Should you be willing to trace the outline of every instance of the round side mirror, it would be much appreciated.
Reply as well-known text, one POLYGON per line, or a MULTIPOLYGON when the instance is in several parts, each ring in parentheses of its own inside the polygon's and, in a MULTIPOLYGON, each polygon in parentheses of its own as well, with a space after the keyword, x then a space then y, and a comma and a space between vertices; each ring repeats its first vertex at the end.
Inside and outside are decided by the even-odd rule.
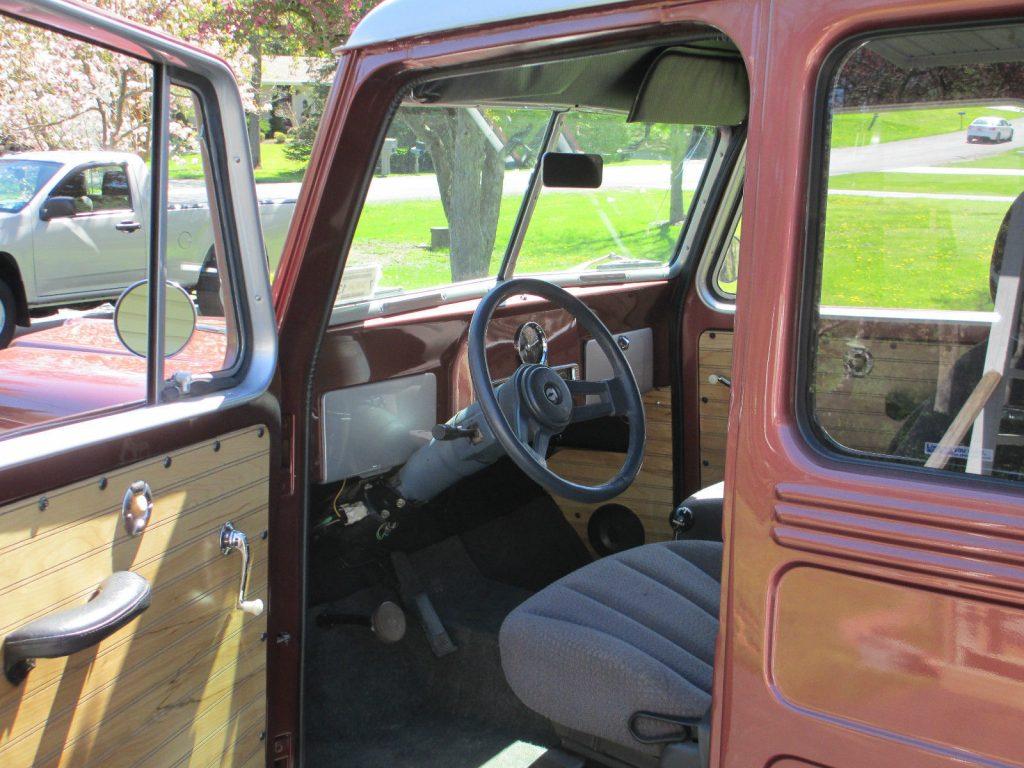
MULTIPOLYGON (((131 285, 121 294, 114 308, 114 324, 119 340, 131 352, 143 358, 147 355, 148 339, 149 283, 144 280, 131 285)), ((197 319, 195 306, 186 290, 175 283, 168 281, 166 287, 164 332, 165 356, 169 357, 181 351, 191 338, 195 330, 197 319)))

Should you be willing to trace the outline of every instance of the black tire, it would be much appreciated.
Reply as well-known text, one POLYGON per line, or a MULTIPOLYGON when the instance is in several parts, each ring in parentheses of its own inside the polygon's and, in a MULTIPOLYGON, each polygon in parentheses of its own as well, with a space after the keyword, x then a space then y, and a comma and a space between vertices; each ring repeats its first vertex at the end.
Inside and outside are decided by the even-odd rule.
POLYGON ((7 347, 13 338, 16 325, 17 313, 17 303, 13 290, 4 282, 0 280, 0 349, 7 347))
POLYGON ((195 289, 197 305, 199 315, 213 317, 224 317, 224 309, 220 293, 221 286, 214 252, 212 247, 205 258, 195 289))

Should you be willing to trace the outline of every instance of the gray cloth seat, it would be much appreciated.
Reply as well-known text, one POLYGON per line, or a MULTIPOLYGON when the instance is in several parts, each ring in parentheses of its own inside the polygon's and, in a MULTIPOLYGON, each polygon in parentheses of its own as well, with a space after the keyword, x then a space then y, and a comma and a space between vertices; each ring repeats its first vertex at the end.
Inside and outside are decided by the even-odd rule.
MULTIPOLYGON (((710 708, 713 664, 719 613, 722 543, 709 541, 674 541, 641 546, 600 559, 562 578, 529 598, 506 617, 499 635, 501 659, 507 682, 524 704, 562 726, 648 754, 657 754, 660 746, 641 743, 630 734, 629 721, 636 712, 651 712, 674 717, 699 718, 710 708)), ((645 736, 658 733, 643 720, 645 736)))

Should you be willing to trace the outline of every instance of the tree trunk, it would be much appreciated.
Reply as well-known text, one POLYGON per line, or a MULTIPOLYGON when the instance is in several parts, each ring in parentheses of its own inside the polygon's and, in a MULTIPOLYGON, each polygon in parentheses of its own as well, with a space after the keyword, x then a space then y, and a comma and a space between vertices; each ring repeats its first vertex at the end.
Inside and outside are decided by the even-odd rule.
POLYGON ((672 226, 684 221, 686 213, 683 192, 683 180, 685 159, 691 144, 692 136, 698 135, 692 128, 676 125, 670 129, 669 142, 670 166, 671 179, 670 184, 670 199, 669 222, 672 226))
POLYGON ((407 124, 428 147, 435 170, 442 204, 449 225, 451 278, 454 282, 487 276, 489 272, 503 187, 504 167, 504 151, 496 146, 466 108, 454 109, 427 109, 411 111, 404 115, 407 124))
POLYGON ((260 125, 261 111, 259 105, 259 99, 262 82, 262 45, 258 34, 253 34, 249 41, 249 54, 253 60, 253 68, 250 80, 256 104, 255 112, 247 114, 246 118, 253 168, 258 168, 261 164, 261 141, 260 125))

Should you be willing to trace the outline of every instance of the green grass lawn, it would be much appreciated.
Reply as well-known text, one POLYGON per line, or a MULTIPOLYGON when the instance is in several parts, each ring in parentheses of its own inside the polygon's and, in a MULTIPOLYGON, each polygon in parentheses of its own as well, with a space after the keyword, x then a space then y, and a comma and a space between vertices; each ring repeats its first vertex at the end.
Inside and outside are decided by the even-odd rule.
POLYGON ((955 107, 937 109, 881 111, 875 119, 875 113, 839 113, 833 120, 831 146, 836 147, 849 147, 936 135, 965 130, 971 121, 980 116, 1002 117, 1010 120, 1024 117, 1024 113, 980 107, 955 107), (960 111, 966 112, 961 123, 960 111))
MULTIPOLYGON (((289 159, 283 152, 287 145, 264 141, 261 145, 261 166, 254 170, 256 183, 285 182, 302 182, 307 162, 289 159)), ((203 170, 199 155, 195 153, 183 155, 172 155, 169 168, 170 179, 189 180, 203 179, 203 170)))
MULTIPOLYGON (((832 196, 829 201, 822 303, 843 306, 989 310, 988 271, 993 240, 1008 205, 999 203, 832 196)), ((666 259, 679 232, 676 226, 663 231, 658 222, 664 218, 663 193, 616 190, 616 194, 602 194, 597 207, 591 195, 553 194, 541 199, 518 262, 518 273, 567 269, 610 253, 623 253, 624 244, 634 258, 666 259), (620 232, 618 241, 607 231, 606 219, 620 232)), ((430 226, 443 226, 446 219, 438 201, 413 201, 367 204, 356 235, 349 264, 382 264, 381 288, 413 289, 442 286, 451 282, 448 251, 428 249, 430 226)), ((500 261, 518 205, 518 197, 507 196, 500 216, 499 234, 491 262, 492 275, 500 261)), ((905 174, 884 174, 916 180, 918 190, 934 189, 934 177, 905 174)))
POLYGON ((1002 153, 969 161, 962 161, 951 165, 958 167, 995 168, 1018 169, 1024 170, 1024 150, 1017 149, 1013 149, 1002 153))
MULTIPOLYGON (((542 196, 536 208, 517 263, 517 272, 537 272, 570 269, 611 254, 632 258, 668 260, 680 228, 661 225, 667 216, 667 192, 615 190, 606 192, 556 193, 542 196)), ((440 201, 430 200, 368 203, 364 209, 352 246, 349 264, 380 264, 382 268, 381 288, 418 289, 445 285, 451 281, 448 250, 429 250, 430 227, 447 225, 440 201)), ((519 196, 510 195, 503 199, 489 273, 494 274, 503 255, 520 202, 519 196)))
POLYGON ((831 177, 828 184, 831 189, 866 190, 904 192, 920 192, 944 194, 971 194, 1015 197, 1024 190, 1024 173, 1019 176, 949 175, 943 175, 877 172, 873 173, 847 174, 831 177))
POLYGON ((846 197, 833 196, 828 200, 822 292, 824 304, 844 306, 973 310, 991 310, 988 284, 989 263, 996 233, 1008 206, 1002 203, 846 197))

